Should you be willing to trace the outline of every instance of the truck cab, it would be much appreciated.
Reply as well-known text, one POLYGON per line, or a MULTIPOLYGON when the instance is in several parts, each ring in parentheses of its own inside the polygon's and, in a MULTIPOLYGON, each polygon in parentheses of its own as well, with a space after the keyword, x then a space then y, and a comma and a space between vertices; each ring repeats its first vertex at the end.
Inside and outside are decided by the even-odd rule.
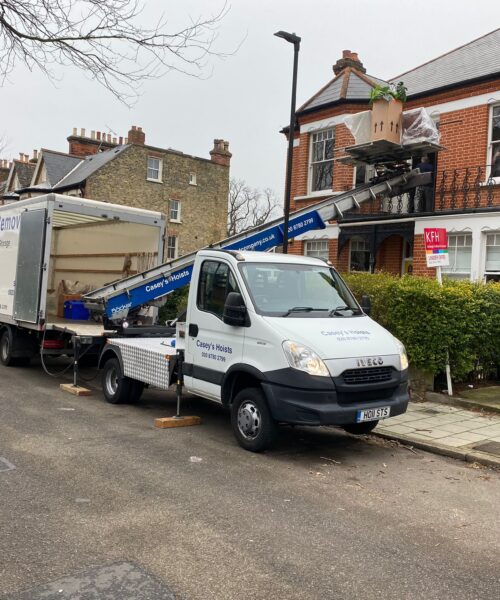
POLYGON ((202 250, 196 256, 188 301, 184 360, 182 369, 185 388, 190 392, 223 404, 230 409, 232 426, 238 442, 247 450, 260 451, 269 446, 275 436, 277 423, 305 425, 337 425, 352 433, 369 433, 380 420, 405 412, 408 404, 408 362, 404 345, 365 313, 334 268, 317 258, 271 253, 218 250, 202 250))

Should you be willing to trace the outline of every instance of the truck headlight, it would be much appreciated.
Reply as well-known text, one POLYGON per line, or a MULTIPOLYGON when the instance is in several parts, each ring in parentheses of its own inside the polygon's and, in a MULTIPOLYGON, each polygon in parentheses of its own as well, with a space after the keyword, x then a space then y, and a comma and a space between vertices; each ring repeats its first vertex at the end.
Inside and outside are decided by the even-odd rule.
POLYGON ((409 363, 405 347, 404 346, 399 340, 396 340, 398 345, 400 360, 400 365, 401 371, 408 369, 409 363))
POLYGON ((314 351, 305 346, 295 342, 287 340, 282 344, 285 355, 291 367, 300 370, 304 371, 311 375, 320 376, 331 376, 325 364, 314 351))

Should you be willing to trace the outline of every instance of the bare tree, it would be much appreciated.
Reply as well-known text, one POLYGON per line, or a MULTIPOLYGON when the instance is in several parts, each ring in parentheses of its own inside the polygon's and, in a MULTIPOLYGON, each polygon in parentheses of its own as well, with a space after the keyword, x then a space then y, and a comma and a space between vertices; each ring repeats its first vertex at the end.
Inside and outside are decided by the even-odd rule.
POLYGON ((274 217, 278 216, 282 206, 273 191, 269 188, 262 190, 248 186, 244 180, 239 180, 231 178, 230 183, 228 205, 228 235, 233 235, 252 227, 262 225, 274 217))
POLYGON ((176 31, 169 30, 166 17, 162 15, 150 26, 142 26, 144 6, 143 0, 0 0, 0 77, 4 81, 17 63, 24 63, 30 70, 37 68, 54 79, 53 65, 75 66, 90 75, 128 106, 138 95, 139 84, 173 70, 194 76, 202 75, 206 66, 205 60, 212 55, 222 56, 213 50, 218 26, 228 10, 226 4, 216 13, 206 17, 192 18, 187 25, 176 31))

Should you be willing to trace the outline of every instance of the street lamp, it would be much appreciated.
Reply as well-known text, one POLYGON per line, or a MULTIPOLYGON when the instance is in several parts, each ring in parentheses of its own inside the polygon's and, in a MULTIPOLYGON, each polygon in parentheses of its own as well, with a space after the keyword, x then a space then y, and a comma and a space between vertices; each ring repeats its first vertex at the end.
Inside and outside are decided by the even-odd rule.
POLYGON ((287 254, 288 248, 288 229, 290 209, 291 193, 291 184, 295 122, 296 89, 297 82, 298 57, 300 46, 301 38, 295 34, 282 31, 278 31, 274 35, 281 38, 294 45, 294 51, 293 74, 290 119, 288 141, 287 166, 285 188, 284 211, 284 220, 283 231, 284 235, 283 244, 283 253, 287 254))

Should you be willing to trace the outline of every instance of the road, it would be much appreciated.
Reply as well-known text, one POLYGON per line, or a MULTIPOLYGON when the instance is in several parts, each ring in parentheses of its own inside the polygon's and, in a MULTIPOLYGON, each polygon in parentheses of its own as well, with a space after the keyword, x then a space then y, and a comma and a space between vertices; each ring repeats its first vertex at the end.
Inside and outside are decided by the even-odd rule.
POLYGON ((500 587, 499 473, 372 438, 355 438, 334 429, 284 429, 275 449, 259 456, 243 451, 234 442, 227 415, 220 407, 196 398, 187 400, 184 412, 202 416, 203 426, 160 431, 152 426, 154 417, 174 414, 174 396, 147 390, 140 405, 111 406, 104 402, 98 391, 92 397, 73 397, 58 390, 58 383, 34 367, 19 369, 0 367, 0 522, 0 596, 2 600, 66 599, 77 600, 208 599, 427 599, 498 599, 500 587))

